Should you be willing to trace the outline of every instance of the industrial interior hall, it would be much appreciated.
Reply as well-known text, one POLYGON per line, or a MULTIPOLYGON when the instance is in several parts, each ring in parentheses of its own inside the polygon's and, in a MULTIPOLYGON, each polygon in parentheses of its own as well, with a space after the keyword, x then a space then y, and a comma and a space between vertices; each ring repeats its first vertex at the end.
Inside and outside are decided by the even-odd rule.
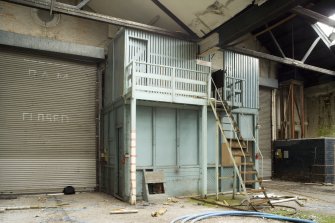
POLYGON ((246 221, 269 222, 335 222, 335 2, 329 0, 51 0, 0 0, 0 222, 241 222, 246 221))

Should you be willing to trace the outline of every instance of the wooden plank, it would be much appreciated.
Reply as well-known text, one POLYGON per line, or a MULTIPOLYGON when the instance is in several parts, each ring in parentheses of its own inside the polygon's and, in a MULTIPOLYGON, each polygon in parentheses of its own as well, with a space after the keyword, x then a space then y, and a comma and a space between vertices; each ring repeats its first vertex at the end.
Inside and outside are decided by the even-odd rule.
MULTIPOLYGON (((230 167, 234 166, 233 163, 233 162, 230 157, 228 149, 228 145, 225 143, 223 143, 222 146, 222 151, 221 155, 222 153, 221 160, 221 165, 225 167, 230 167)), ((241 157, 234 157, 235 161, 237 165, 241 165, 241 157)))
POLYGON ((117 209, 119 210, 114 210, 109 213, 112 214, 125 214, 138 213, 138 210, 134 209, 135 210, 123 209, 117 209))

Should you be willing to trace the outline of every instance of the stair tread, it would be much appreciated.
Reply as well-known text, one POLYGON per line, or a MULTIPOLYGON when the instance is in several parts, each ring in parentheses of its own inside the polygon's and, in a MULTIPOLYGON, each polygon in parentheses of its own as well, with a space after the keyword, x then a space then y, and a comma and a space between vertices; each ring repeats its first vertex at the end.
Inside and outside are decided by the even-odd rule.
POLYGON ((254 170, 248 170, 246 171, 241 171, 242 175, 243 174, 245 173, 246 174, 255 174, 258 172, 254 170))
POLYGON ((241 153, 233 153, 233 156, 240 156, 244 157, 243 156, 249 157, 252 155, 249 153, 244 153, 244 155, 241 153))
POLYGON ((234 176, 227 176, 223 177, 218 177, 218 179, 227 179, 234 178, 234 176))
POLYGON ((252 162, 242 162, 241 165, 252 166, 256 165, 252 162))
POLYGON ((256 180, 246 180, 243 182, 247 183, 251 183, 262 182, 262 180, 260 179, 256 180))
POLYGON ((252 193, 257 193, 264 192, 267 190, 263 189, 247 189, 247 192, 252 193))

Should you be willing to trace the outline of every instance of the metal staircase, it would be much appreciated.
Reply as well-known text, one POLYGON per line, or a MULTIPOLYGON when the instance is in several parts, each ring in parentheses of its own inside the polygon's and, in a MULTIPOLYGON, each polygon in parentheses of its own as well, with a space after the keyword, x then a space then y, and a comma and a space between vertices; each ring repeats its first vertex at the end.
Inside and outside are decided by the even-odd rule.
MULTIPOLYGON (((234 117, 232 112, 232 108, 227 101, 222 99, 222 97, 212 78, 212 84, 215 97, 209 99, 209 103, 215 116, 216 122, 222 137, 222 142, 227 149, 233 166, 234 171, 233 198, 237 192, 237 189, 240 194, 244 195, 249 205, 255 209, 255 205, 264 203, 268 203, 272 206, 262 183, 262 178, 259 174, 255 164, 254 155, 248 151, 248 142, 243 138, 237 122, 234 117), (264 193, 264 199, 256 201, 252 199, 252 195, 256 193, 264 193), (223 113, 228 121, 223 123, 220 114, 223 113), (222 124, 229 125, 231 130, 226 130, 222 124), (228 138, 228 132, 230 132, 232 137, 228 138)), ((219 181, 229 177, 220 176, 216 178, 219 181)), ((261 155, 260 149, 256 146, 257 148, 255 153, 259 153, 261 155)), ((255 138, 253 137, 255 144, 257 144, 255 138)))

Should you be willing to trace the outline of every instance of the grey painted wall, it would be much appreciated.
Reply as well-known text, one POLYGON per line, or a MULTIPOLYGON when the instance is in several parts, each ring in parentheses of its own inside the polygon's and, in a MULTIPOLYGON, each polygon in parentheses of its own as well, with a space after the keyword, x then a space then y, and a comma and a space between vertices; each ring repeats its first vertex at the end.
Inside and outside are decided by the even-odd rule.
MULTIPOLYGON (((161 107, 138 106, 137 111, 137 170, 137 194, 140 198, 142 195, 143 169, 152 170, 164 170, 166 180, 165 189, 167 194, 176 195, 198 194, 199 189, 200 171, 199 166, 200 126, 200 110, 195 110, 161 107)), ((208 165, 215 165, 215 121, 213 116, 210 112, 208 115, 208 165)), ((214 175, 213 170, 209 170, 210 175, 208 185, 210 191, 214 192, 215 186, 214 175)))

